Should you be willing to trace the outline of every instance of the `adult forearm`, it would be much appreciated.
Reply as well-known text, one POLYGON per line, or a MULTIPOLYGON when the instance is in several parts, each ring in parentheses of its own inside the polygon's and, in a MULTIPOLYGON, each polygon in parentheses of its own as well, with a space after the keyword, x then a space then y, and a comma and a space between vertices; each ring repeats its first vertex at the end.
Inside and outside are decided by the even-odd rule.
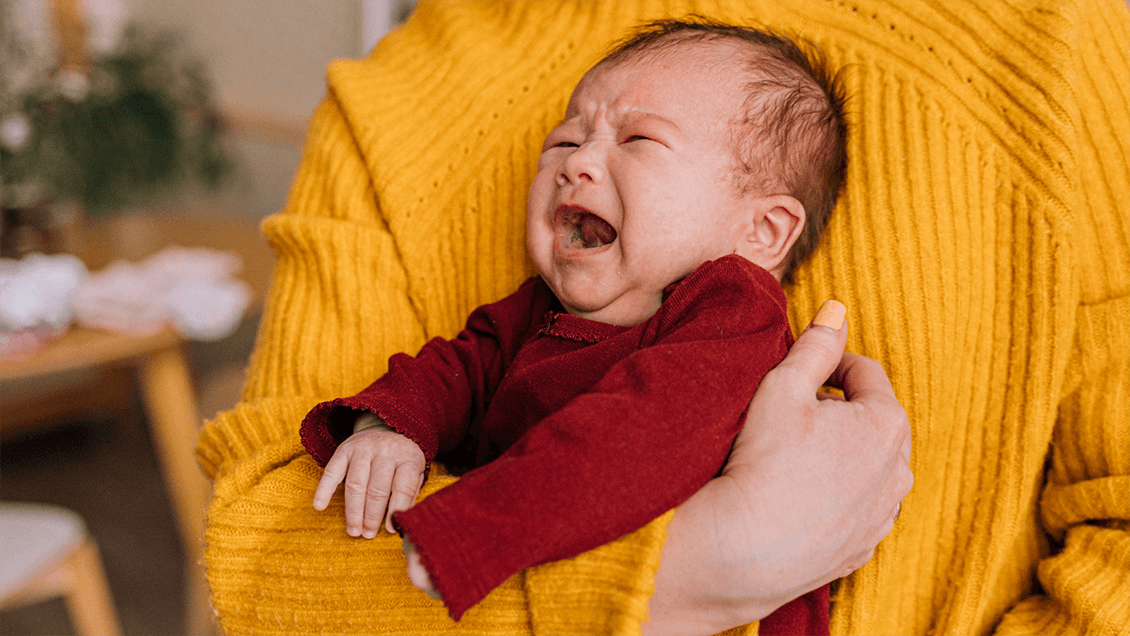
MULTIPOLYGON (((764 562, 737 562, 729 546, 739 542, 744 545, 758 542, 754 537, 732 537, 717 529, 733 527, 718 519, 732 505, 746 506, 744 502, 725 494, 737 485, 724 477, 713 481, 709 486, 677 509, 668 528, 659 568, 655 578, 655 591, 649 603, 649 622, 644 625, 644 636, 686 636, 718 633, 736 626, 759 620, 790 599, 789 593, 781 589, 781 580, 764 567, 764 562)), ((797 589, 793 597, 805 591, 797 589)))

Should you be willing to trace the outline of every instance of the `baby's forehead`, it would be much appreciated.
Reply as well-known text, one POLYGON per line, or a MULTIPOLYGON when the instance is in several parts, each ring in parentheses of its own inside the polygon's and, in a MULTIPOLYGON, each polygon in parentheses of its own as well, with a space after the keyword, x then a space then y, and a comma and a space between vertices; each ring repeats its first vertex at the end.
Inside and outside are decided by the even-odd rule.
POLYGON ((681 86, 705 80, 713 85, 712 90, 740 94, 751 77, 751 48, 749 44, 726 38, 702 39, 679 38, 675 36, 668 36, 681 41, 657 44, 647 48, 618 53, 613 57, 603 59, 588 70, 573 89, 572 98, 591 85, 598 76, 615 71, 638 71, 645 74, 652 82, 681 86), (686 71, 688 66, 695 69, 689 77, 686 71))
POLYGON ((618 51, 597 62, 586 74, 624 66, 635 66, 660 74, 674 62, 691 62, 699 65, 705 70, 739 79, 750 71, 750 63, 757 55, 758 51, 750 43, 727 37, 684 34, 672 34, 640 48, 618 51))
POLYGON ((730 124, 742 116, 749 78, 749 45, 719 39, 705 40, 699 39, 625 52, 603 60, 591 68, 572 91, 564 121, 569 121, 597 103, 609 105, 611 112, 625 114, 655 109, 683 120, 708 120, 698 122, 713 128, 721 123, 730 124))

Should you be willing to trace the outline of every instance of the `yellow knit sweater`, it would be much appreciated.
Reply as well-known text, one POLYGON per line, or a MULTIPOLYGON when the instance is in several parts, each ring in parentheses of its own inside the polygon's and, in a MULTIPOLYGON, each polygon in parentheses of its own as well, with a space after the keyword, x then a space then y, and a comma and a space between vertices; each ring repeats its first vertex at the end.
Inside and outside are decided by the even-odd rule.
MULTIPOLYGON (((832 631, 845 634, 1130 633, 1130 15, 1123 0, 910 3, 831 0, 764 2, 427 2, 365 60, 335 62, 328 70, 328 95, 313 117, 305 153, 285 211, 263 224, 280 260, 241 404, 205 426, 197 456, 216 483, 206 536, 206 561, 214 602, 230 634, 579 634, 634 633, 643 618, 669 515, 606 547, 516 575, 454 625, 441 606, 409 585, 397 537, 351 540, 344 531, 340 497, 325 514, 310 508, 320 470, 303 451, 296 431, 305 410, 320 400, 356 391, 383 372, 389 355, 456 332, 473 306, 505 296, 533 271, 524 253, 525 198, 544 134, 560 117, 572 86, 609 45, 640 21, 694 13, 802 34, 847 72, 851 126, 849 184, 821 247, 788 291, 794 328, 802 327, 825 298, 844 300, 852 327, 849 349, 881 360, 913 425, 915 483, 899 521, 870 564, 840 583, 834 595, 832 631)), ((427 484, 429 493, 452 479, 439 473, 427 484)))

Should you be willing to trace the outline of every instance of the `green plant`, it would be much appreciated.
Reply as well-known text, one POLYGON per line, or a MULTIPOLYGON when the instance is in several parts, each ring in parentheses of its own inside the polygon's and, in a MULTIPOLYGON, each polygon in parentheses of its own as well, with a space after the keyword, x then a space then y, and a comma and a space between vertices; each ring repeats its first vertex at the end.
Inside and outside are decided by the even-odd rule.
POLYGON ((212 92, 202 65, 179 55, 180 46, 176 38, 166 35, 146 36, 131 27, 114 53, 93 59, 89 74, 66 71, 47 73, 20 95, 7 95, 5 101, 14 112, 0 113, 0 118, 23 118, 28 131, 21 143, 0 145, 0 170, 5 185, 33 183, 47 200, 76 200, 92 215, 106 214, 151 197, 190 178, 215 189, 232 167, 223 145, 224 127, 211 98, 212 92))

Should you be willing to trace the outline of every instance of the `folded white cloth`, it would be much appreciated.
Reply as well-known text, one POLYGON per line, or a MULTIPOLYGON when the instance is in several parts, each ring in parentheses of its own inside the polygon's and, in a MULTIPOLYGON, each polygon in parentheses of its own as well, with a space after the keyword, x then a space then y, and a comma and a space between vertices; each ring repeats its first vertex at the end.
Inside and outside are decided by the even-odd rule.
POLYGON ((238 326, 239 322, 251 299, 251 288, 244 282, 237 279, 225 279, 206 283, 182 281, 166 294, 165 301, 171 313, 174 326, 179 333, 191 339, 208 341, 221 339, 231 334, 238 326))
POLYGON ((163 297, 163 290, 155 288, 143 266, 122 261, 118 261, 92 276, 80 289, 74 299, 75 319, 83 326, 142 336, 154 334, 170 322, 170 314, 163 297))
POLYGON ((74 297, 75 317, 81 325, 140 335, 152 334, 170 323, 184 337, 199 340, 218 340, 230 335, 237 327, 251 299, 250 286, 233 276, 243 267, 238 254, 203 248, 169 247, 137 265, 121 261, 90 277, 74 297))
POLYGON ((153 334, 170 324, 184 337, 199 340, 218 340, 230 335, 237 327, 251 300, 252 292, 247 283, 235 277, 243 265, 238 254, 204 248, 169 247, 140 263, 119 261, 92 276, 78 257, 70 255, 47 256, 35 253, 20 260, 0 259, 0 352, 6 357, 29 354, 76 321, 82 325, 141 336, 153 334))
POLYGON ((73 313, 73 297, 89 276, 87 269, 81 260, 71 255, 54 255, 32 254, 20 260, 0 259, 0 332, 7 333, 40 328, 61 329, 70 325, 73 313))
POLYGON ((168 290, 185 281, 221 281, 235 277, 243 267, 242 258, 237 253, 206 248, 187 248, 172 246, 157 252, 141 264, 149 281, 153 286, 168 290))

